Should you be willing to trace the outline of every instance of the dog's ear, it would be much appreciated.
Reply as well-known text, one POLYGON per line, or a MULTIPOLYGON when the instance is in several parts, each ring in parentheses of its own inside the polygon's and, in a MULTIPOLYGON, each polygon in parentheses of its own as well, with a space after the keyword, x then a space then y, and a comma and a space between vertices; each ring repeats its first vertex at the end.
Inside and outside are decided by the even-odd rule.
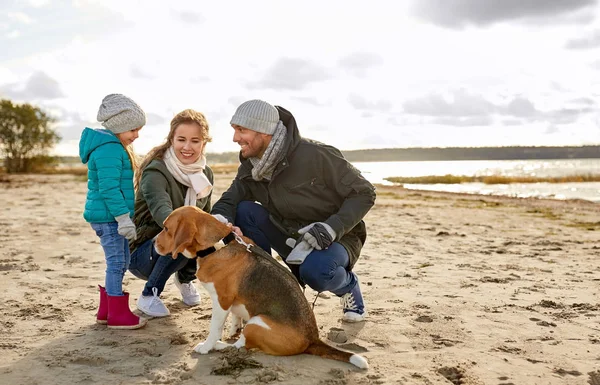
POLYGON ((193 239, 196 232, 196 227, 193 221, 188 220, 184 217, 179 216, 177 221, 172 230, 174 234, 173 235, 173 243, 172 258, 175 259, 179 256, 178 255, 188 248, 191 244, 193 239))
POLYGON ((213 246, 231 232, 232 225, 230 224, 225 225, 211 215, 202 213, 195 219, 196 231, 194 238, 198 244, 201 251, 202 250, 213 246))

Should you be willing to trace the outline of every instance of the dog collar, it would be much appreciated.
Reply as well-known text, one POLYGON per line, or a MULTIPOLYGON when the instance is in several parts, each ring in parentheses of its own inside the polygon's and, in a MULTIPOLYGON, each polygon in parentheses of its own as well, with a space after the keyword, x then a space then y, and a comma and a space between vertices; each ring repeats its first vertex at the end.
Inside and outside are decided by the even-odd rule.
POLYGON ((222 240, 225 245, 229 244, 229 243, 235 239, 236 239, 236 234, 232 232, 222 239, 222 240))

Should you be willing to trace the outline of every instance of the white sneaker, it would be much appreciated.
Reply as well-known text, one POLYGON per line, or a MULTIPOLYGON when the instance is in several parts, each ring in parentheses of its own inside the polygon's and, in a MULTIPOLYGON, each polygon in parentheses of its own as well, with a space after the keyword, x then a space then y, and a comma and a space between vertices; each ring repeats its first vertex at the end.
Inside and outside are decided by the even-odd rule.
POLYGON ((152 296, 145 296, 141 295, 137 302, 137 308, 144 313, 151 316, 156 317, 162 317, 169 316, 170 312, 159 297, 158 298, 157 288, 154 287, 152 288, 153 294, 152 296))
POLYGON ((176 271, 173 275, 174 284, 179 290, 182 296, 182 300, 186 305, 190 306, 195 306, 201 304, 201 298, 196 288, 192 282, 188 283, 181 283, 178 278, 178 274, 176 271))

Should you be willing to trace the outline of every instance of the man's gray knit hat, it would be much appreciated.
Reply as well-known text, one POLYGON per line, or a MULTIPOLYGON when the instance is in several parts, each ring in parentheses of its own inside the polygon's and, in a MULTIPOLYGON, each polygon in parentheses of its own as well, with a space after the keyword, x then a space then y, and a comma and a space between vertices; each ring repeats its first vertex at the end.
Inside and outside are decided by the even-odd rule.
POLYGON ((126 132, 146 125, 146 115, 139 105, 129 98, 121 94, 109 94, 103 99, 97 115, 97 120, 107 129, 116 134, 126 132))
POLYGON ((272 135, 275 133, 279 120, 280 122, 278 110, 273 105, 261 100, 252 100, 242 103, 237 109, 231 120, 230 124, 234 125, 238 125, 254 131, 272 135))

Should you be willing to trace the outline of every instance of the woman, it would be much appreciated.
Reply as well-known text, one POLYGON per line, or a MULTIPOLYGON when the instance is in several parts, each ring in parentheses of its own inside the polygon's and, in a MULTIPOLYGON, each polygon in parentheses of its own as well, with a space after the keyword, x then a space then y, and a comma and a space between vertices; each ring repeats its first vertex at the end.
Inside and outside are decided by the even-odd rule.
MULTIPOLYGON (((182 294, 183 302, 190 306, 200 304, 200 296, 192 282, 195 278, 196 260, 187 258, 180 254, 175 260, 170 256, 161 256, 155 252, 153 239, 162 229, 163 222, 173 210, 185 205, 194 205, 207 212, 211 211, 211 197, 213 181, 213 172, 206 164, 204 153, 206 143, 210 142, 208 123, 203 113, 188 109, 179 113, 172 119, 168 136, 165 143, 152 149, 144 159, 135 178, 136 193, 134 219, 137 230, 137 239, 131 243, 131 263, 129 269, 131 273, 147 282, 137 304, 138 309, 151 316, 158 317, 167 316, 171 314, 159 297, 169 277, 175 272, 174 281, 182 294)), ((207 254, 215 249, 203 251, 207 254)))

